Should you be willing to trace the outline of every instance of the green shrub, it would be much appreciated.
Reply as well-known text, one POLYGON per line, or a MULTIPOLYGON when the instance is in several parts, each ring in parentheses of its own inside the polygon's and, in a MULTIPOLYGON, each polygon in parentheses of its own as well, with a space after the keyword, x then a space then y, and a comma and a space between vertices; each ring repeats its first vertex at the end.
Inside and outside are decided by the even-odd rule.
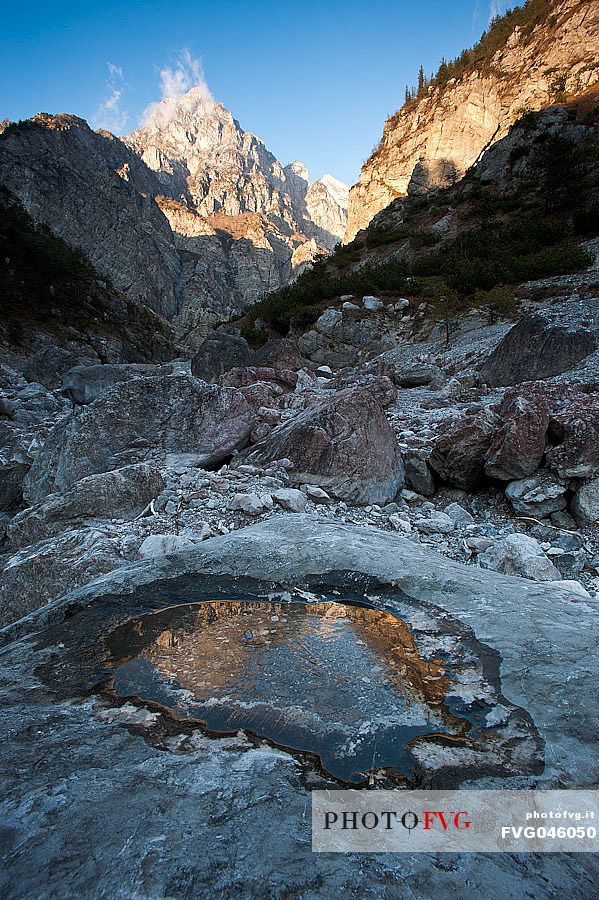
POLYGON ((489 315, 489 320, 491 324, 498 318, 502 318, 513 319, 517 317, 519 312, 519 304, 514 296, 513 291, 504 285, 499 285, 489 291, 476 291, 474 295, 472 305, 476 307, 487 308, 489 315))
POLYGON ((426 247, 431 247, 436 245, 440 242, 440 237, 434 233, 429 231, 420 230, 411 234, 409 239, 412 247, 416 249, 420 249, 426 247))
POLYGON ((489 291, 500 285, 513 284, 582 269, 590 264, 589 253, 563 240, 566 228, 560 222, 527 220, 519 220, 510 225, 492 220, 466 232, 447 244, 438 251, 413 263, 413 273, 419 276, 443 276, 448 287, 468 296, 478 290, 489 291))
POLYGON ((410 233, 409 229, 404 226, 396 228, 384 228, 379 226, 369 228, 366 234, 366 245, 370 248, 398 242, 409 237, 410 233))

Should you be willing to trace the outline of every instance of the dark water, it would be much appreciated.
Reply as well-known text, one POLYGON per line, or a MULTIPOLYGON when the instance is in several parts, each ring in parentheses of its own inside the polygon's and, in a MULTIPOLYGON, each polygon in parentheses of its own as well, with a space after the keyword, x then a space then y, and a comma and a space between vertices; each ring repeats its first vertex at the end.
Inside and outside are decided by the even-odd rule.
POLYGON ((451 676, 447 661, 429 654, 422 658, 408 624, 386 611, 333 602, 301 603, 218 601, 175 606, 129 620, 105 637, 117 696, 135 696, 168 706, 176 717, 199 719, 212 732, 234 733, 243 728, 279 745, 318 755, 326 771, 347 783, 361 783, 373 769, 388 767, 410 778, 415 767, 408 742, 425 735, 442 734, 463 738, 472 724, 444 700, 451 676))

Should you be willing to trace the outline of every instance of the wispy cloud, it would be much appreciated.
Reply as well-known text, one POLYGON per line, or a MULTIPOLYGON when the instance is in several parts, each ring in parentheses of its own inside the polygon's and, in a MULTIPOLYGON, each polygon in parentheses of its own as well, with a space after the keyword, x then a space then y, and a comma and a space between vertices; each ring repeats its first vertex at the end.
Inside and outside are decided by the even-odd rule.
POLYGON ((142 126, 151 123, 152 127, 162 128, 170 121, 177 106, 177 99, 193 89, 192 105, 198 107, 215 103, 214 99, 205 78, 201 61, 192 55, 188 48, 184 48, 179 53, 173 66, 166 66, 159 70, 160 74, 161 101, 151 104, 144 112, 142 116, 142 126))
POLYGON ((129 114, 122 106, 122 99, 127 87, 122 68, 114 63, 107 62, 108 76, 106 83, 107 94, 97 107, 92 120, 93 128, 103 128, 115 134, 123 134, 129 119, 129 114))
POLYGON ((203 87, 209 96, 211 95, 205 80, 201 60, 193 57, 189 49, 185 48, 180 52, 175 68, 164 67, 160 72, 162 95, 163 99, 178 97, 192 88, 203 87))
POLYGON ((489 19, 489 23, 495 18, 502 15, 505 12, 507 4, 504 0, 491 0, 490 4, 489 19))

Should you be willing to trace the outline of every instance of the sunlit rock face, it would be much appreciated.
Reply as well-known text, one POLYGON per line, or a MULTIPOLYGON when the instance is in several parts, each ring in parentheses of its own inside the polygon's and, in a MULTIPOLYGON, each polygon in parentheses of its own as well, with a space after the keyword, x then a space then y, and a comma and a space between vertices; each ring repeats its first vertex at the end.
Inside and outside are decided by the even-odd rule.
POLYGON ((347 219, 348 187, 329 176, 310 184, 308 171, 298 160, 284 168, 256 135, 244 131, 228 109, 213 100, 204 86, 198 86, 180 97, 165 99, 155 106, 144 126, 127 137, 126 141, 158 175, 171 196, 182 199, 202 215, 222 214, 235 217, 248 213, 258 213, 272 219, 276 231, 287 231, 286 238, 295 233, 314 239, 321 248, 331 249, 343 235, 347 219))
POLYGON ((195 88, 181 97, 156 104, 145 126, 122 140, 106 132, 93 132, 85 121, 74 116, 42 114, 0 132, 0 180, 23 204, 36 223, 46 224, 70 245, 80 247, 101 274, 131 298, 138 300, 174 324, 179 337, 193 349, 200 344, 212 324, 242 311, 250 303, 292 281, 318 255, 330 251, 346 231, 347 188, 330 176, 311 183, 306 169, 298 162, 284 168, 258 137, 243 130, 225 107, 212 101, 204 88, 195 88))
POLYGON ((452 79, 442 86, 431 88, 419 102, 404 107, 386 122, 380 144, 362 168, 359 182, 351 188, 346 241, 352 240, 360 229, 365 228, 377 213, 398 197, 410 193, 418 194, 451 184, 463 175, 489 145, 505 136, 511 125, 527 111, 540 110, 566 97, 578 95, 599 80, 596 63, 599 44, 599 20, 596 14, 596 4, 583 0, 562 0, 557 2, 551 16, 527 34, 516 28, 503 47, 496 52, 489 66, 473 69, 458 80, 452 79))

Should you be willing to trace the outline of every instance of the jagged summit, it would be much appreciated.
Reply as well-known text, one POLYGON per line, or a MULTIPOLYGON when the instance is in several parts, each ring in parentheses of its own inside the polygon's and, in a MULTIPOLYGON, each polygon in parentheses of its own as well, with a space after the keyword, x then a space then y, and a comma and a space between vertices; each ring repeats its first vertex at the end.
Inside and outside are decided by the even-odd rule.
POLYGON ((324 174, 320 180, 331 195, 342 208, 347 208, 349 195, 349 186, 329 174, 324 174))
POLYGON ((131 133, 125 140, 159 176, 172 197, 181 199, 203 215, 224 214, 232 216, 253 212, 275 217, 293 232, 303 233, 324 248, 331 249, 344 233, 347 207, 345 186, 330 177, 310 185, 307 168, 298 160, 284 168, 260 138, 242 128, 233 115, 223 104, 215 101, 205 85, 199 85, 178 98, 166 98, 153 106, 143 127, 131 133))

